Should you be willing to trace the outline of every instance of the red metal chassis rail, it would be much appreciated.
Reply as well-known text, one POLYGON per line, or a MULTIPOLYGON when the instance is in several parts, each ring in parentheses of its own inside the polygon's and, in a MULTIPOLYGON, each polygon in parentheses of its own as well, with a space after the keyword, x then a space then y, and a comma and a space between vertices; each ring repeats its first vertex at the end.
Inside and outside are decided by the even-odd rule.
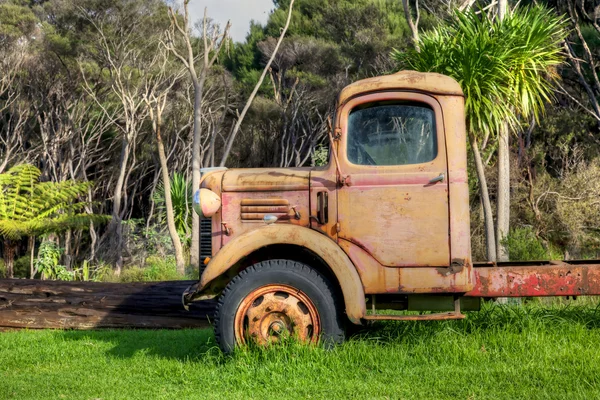
POLYGON ((600 295, 600 260, 579 260, 575 261, 512 262, 502 263, 474 263, 475 288, 465 294, 465 296, 476 297, 530 297, 600 295))

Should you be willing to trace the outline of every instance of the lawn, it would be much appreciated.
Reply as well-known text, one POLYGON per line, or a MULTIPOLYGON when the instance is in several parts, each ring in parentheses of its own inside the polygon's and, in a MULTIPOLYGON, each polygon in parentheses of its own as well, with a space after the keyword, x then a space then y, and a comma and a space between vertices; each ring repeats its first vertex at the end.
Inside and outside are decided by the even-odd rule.
POLYGON ((157 331, 25 331, 0 333, 0 399, 128 399, 319 398, 512 399, 589 399, 600 398, 600 307, 578 305, 578 300, 571 305, 542 306, 536 303, 523 306, 485 305, 481 313, 469 313, 467 320, 438 322, 389 322, 377 324, 355 335, 346 343, 332 350, 288 344, 264 350, 252 349, 225 356, 217 349, 211 330, 157 331))

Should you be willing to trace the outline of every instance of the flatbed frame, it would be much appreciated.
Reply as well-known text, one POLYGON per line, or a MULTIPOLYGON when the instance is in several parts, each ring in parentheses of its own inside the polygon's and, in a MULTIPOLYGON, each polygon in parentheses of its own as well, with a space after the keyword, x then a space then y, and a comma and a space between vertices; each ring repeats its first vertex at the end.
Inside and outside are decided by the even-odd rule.
POLYGON ((570 260, 568 261, 545 261, 488 263, 474 263, 474 271, 475 287, 464 295, 471 297, 531 297, 600 295, 600 260, 570 260))

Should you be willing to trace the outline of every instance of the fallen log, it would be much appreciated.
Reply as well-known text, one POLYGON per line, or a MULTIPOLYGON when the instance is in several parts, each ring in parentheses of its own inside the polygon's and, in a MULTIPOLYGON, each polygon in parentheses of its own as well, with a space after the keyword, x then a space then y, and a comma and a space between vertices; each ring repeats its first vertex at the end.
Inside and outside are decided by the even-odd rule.
POLYGON ((123 328, 175 329, 188 328, 207 328, 215 306, 215 302, 201 302, 192 304, 189 312, 182 307, 181 296, 185 289, 196 281, 178 281, 143 283, 108 283, 51 281, 8 279, 0 280, 0 330, 25 328, 34 329, 78 329, 123 328))

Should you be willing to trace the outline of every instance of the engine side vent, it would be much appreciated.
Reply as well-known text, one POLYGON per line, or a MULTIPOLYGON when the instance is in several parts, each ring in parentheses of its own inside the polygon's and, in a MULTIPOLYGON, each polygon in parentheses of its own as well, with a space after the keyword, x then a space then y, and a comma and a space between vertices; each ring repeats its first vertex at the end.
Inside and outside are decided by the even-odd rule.
POLYGON ((289 215, 290 207, 289 201, 285 199, 243 199, 241 202, 241 221, 258 221, 263 220, 264 216, 268 214, 274 215, 280 217, 289 215))

